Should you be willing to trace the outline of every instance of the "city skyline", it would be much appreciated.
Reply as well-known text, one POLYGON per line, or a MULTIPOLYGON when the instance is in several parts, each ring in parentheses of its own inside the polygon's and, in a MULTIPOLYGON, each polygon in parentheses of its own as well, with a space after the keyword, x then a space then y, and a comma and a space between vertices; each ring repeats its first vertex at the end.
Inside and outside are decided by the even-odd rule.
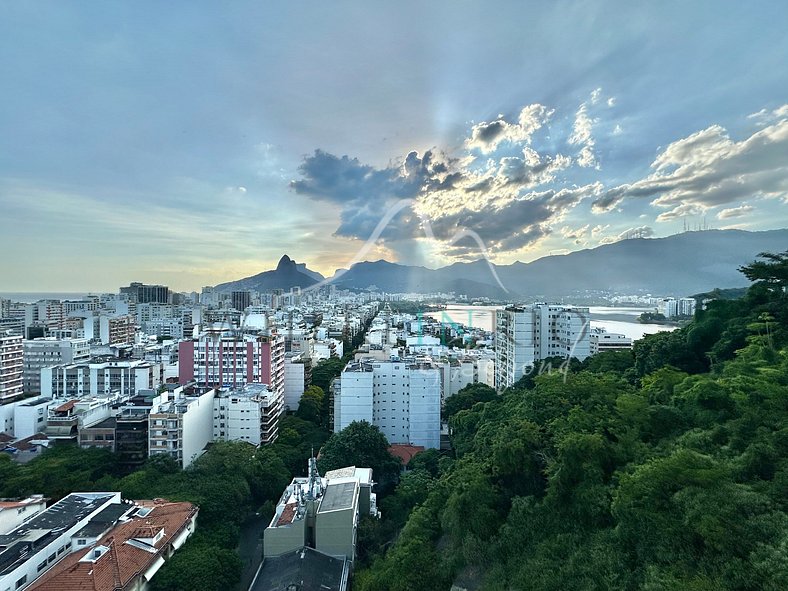
POLYGON ((788 7, 767 3, 715 3, 715 8, 669 3, 641 8, 613 2, 597 5, 559 2, 549 7, 436 3, 378 7, 308 3, 291 8, 241 4, 223 12, 172 6, 39 3, 3 6, 0 39, 2 76, 8 83, 1 99, 0 240, 3 291, 112 291, 132 280, 166 284, 177 290, 192 290, 272 269, 283 252, 328 276, 348 263, 387 215, 397 210, 366 257, 434 267, 482 257, 476 240, 453 241, 459 231, 472 230, 497 264, 524 261, 614 241, 634 229, 648 237, 678 233, 685 223, 758 230, 787 227, 788 77, 784 67, 788 43, 782 31, 788 7))

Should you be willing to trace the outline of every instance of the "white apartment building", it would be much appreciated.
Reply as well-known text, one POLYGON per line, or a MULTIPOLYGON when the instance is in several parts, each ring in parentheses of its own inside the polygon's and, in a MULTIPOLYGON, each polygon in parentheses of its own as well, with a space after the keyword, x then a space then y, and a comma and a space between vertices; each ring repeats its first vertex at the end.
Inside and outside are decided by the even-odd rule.
POLYGON ((344 354, 344 346, 343 341, 336 339, 330 338, 315 341, 313 345, 313 354, 312 356, 315 362, 333 357, 337 357, 341 358, 344 354))
POLYGON ((532 308, 511 306, 496 312, 496 326, 495 347, 496 355, 495 364, 496 378, 495 382, 497 390, 502 390, 513 385, 533 368, 536 358, 534 318, 532 308))
POLYGON ((538 303, 527 306, 510 306, 497 311, 495 343, 496 349, 496 387, 500 390, 513 385, 525 375, 532 371, 537 361, 553 357, 585 359, 590 355, 590 316, 588 308, 574 307, 551 304, 538 303))
POLYGON ((370 359, 348 363, 334 386, 334 432, 339 432, 352 422, 364 420, 379 427, 391 444, 405 444, 418 445, 427 448, 440 448, 441 373, 431 362, 413 360, 401 361, 383 361, 370 359))
POLYGON ((25 394, 35 394, 41 392, 41 370, 45 367, 84 361, 90 358, 90 345, 87 339, 60 339, 49 337, 23 341, 24 364, 23 373, 23 389, 25 394))
POLYGON ((248 384, 240 388, 232 390, 218 391, 214 399, 213 416, 213 440, 218 441, 245 441, 257 446, 273 443, 277 439, 279 419, 284 409, 283 396, 273 391, 265 384, 248 384))
POLYGON ((304 354, 291 352, 285 354, 284 365, 284 405, 286 410, 293 411, 297 410, 302 396, 305 390, 307 381, 307 377, 310 372, 311 364, 311 358, 307 357, 304 360, 304 354))
POLYGON ((21 335, 15 335, 8 333, 0 334, 0 404, 6 403, 15 399, 23 394, 23 340, 21 335))
POLYGON ((134 316, 128 315, 112 315, 103 313, 98 315, 88 315, 84 317, 83 324, 84 338, 96 343, 100 343, 104 345, 112 345, 133 344, 136 331, 136 324, 134 316))
POLYGON ((212 440, 214 399, 216 391, 212 389, 197 395, 186 395, 181 387, 172 392, 164 392, 155 398, 148 419, 149 429, 148 433, 149 441, 148 450, 150 456, 157 454, 168 454, 185 469, 204 452, 206 445, 212 440))
POLYGON ((683 316, 693 316, 696 309, 696 300, 693 298, 666 298, 659 302, 659 311, 667 318, 673 318, 683 316))
POLYGON ((623 334, 607 332, 604 328, 596 327, 591 329, 589 345, 590 347, 590 355, 595 355, 598 353, 611 350, 625 350, 634 348, 632 339, 623 334))
POLYGON ((435 362, 441 373, 441 398, 442 404, 448 398, 458 393, 462 388, 475 383, 481 383, 491 387, 495 386, 495 360, 488 357, 479 357, 463 356, 457 357, 443 358, 435 362))
POLYGON ((141 360, 122 360, 96 358, 82 362, 41 368, 41 395, 59 398, 78 398, 89 395, 108 394, 112 392, 120 392, 128 396, 132 396, 141 390, 158 388, 162 383, 163 373, 163 364, 141 360))

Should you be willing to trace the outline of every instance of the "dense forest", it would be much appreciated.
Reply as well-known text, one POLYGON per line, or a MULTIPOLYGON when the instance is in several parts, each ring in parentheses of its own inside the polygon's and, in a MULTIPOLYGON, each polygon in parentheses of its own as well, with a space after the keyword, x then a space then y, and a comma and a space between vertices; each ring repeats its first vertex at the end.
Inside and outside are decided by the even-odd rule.
POLYGON ((646 337, 630 352, 608 352, 568 366, 568 372, 554 371, 532 376, 497 396, 483 386, 469 386, 445 411, 450 423, 455 459, 432 452, 415 456, 395 493, 382 501, 383 520, 361 523, 362 562, 355 575, 354 589, 362 591, 447 590, 451 587, 490 590, 642 589, 647 590, 788 590, 788 253, 767 256, 742 270, 754 284, 743 298, 711 300, 685 328, 646 337))

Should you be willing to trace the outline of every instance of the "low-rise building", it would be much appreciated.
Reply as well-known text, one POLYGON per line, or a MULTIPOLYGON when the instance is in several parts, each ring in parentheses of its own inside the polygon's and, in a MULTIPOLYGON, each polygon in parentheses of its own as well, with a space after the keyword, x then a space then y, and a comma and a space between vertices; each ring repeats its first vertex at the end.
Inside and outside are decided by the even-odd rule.
POLYGON ((33 495, 24 499, 12 499, 0 500, 0 534, 4 534, 15 529, 26 520, 46 509, 46 505, 47 499, 40 495, 33 495))
POLYGON ((149 583, 164 564, 186 541, 195 530, 198 508, 187 502, 169 502, 160 499, 153 501, 140 501, 110 505, 98 514, 73 536, 74 544, 68 554, 30 587, 31 591, 60 591, 72 589, 89 589, 93 591, 143 591, 149 588, 149 583))
POLYGON ((120 492, 99 492, 83 493, 79 492, 67 495, 44 511, 40 512, 7 533, 0 535, 0 589, 18 591, 28 588, 31 584, 59 562, 77 546, 73 536, 89 524, 92 518, 110 505, 121 503, 120 492))
POLYGON ((163 382, 163 364, 142 360, 119 360, 108 357, 97 357, 83 362, 46 367, 41 370, 41 395, 57 398, 77 398, 89 395, 98 395, 119 392, 129 397, 134 396, 139 390, 157 389, 163 382))
POLYGON ((372 492, 372 470, 353 466, 329 472, 323 477, 318 473, 315 460, 311 458, 308 477, 294 479, 284 492, 278 503, 273 517, 264 534, 264 559, 250 588, 251 591, 261 591, 273 589, 306 588, 344 591, 347 587, 351 567, 356 555, 356 539, 359 519, 363 514, 377 515, 376 495, 372 492))

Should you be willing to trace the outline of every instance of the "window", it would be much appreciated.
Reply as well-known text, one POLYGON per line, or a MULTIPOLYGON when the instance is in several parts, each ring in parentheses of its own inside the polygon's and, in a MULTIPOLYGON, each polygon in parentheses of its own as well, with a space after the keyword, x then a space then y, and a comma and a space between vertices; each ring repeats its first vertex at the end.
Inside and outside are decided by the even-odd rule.
POLYGON ((86 545, 86 539, 78 539, 77 541, 77 545, 79 546, 83 546, 86 545))

